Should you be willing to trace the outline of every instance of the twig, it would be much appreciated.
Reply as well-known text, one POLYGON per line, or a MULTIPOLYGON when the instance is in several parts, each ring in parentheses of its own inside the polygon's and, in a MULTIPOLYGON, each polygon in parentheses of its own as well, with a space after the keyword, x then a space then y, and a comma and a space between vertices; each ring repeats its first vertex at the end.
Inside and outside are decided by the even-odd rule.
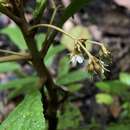
MULTIPOLYGON (((35 25, 30 28, 30 30, 32 30, 39 27, 45 27, 52 28, 64 34, 73 40, 75 41, 73 42, 78 42, 76 43, 80 44, 81 48, 82 47, 89 57, 93 57, 92 56, 89 52, 82 44, 80 41, 80 39, 78 39, 75 37, 66 32, 62 29, 56 26, 48 24, 37 24, 39 25, 35 25)), ((89 40, 87 40, 90 42, 93 42, 89 40)), ((96 42, 94 42, 98 44, 100 43, 96 42)), ((42 56, 42 55, 41 54, 41 56, 42 56)))
POLYGON ((54 0, 51 0, 51 2, 53 9, 56 9, 56 5, 54 0))
POLYGON ((39 27, 45 27, 54 29, 66 35, 72 39, 75 40, 77 39, 71 35, 70 34, 66 32, 62 29, 56 26, 48 24, 38 24, 33 26, 28 30, 32 30, 39 27))
POLYGON ((13 51, 0 49, 0 52, 5 53, 16 55, 21 56, 25 56, 26 53, 24 52, 15 52, 13 51))
MULTIPOLYGON (((57 12, 58 8, 57 6, 56 8, 55 2, 52 0, 52 5, 54 9, 51 19, 49 24, 52 25, 57 12)), ((47 40, 50 33, 50 28, 48 28, 46 35, 45 41, 42 43, 42 48, 44 46, 44 42, 45 44, 47 40)))
POLYGON ((0 57, 0 63, 6 62, 10 62, 22 60, 31 60, 31 56, 29 55, 23 56, 13 55, 9 55, 11 56, 6 56, 0 57))

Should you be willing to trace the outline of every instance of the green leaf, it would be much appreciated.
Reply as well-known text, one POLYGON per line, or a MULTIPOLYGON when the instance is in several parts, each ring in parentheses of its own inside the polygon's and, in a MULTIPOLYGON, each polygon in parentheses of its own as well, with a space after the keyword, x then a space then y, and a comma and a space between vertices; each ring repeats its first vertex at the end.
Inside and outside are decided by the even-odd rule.
POLYGON ((22 50, 28 49, 27 48, 25 41, 21 32, 19 28, 17 27, 19 26, 14 25, 16 26, 11 27, 13 26, 9 26, 1 30, 2 33, 7 34, 16 45, 22 50))
POLYGON ((71 72, 63 76, 58 79, 57 78, 57 83, 60 84, 65 85, 77 82, 83 80, 87 78, 89 78, 89 74, 88 73, 81 70, 79 70, 77 71, 71 72))
POLYGON ((8 62, 4 63, 0 63, 0 73, 8 72, 17 70, 21 68, 20 65, 14 62, 10 63, 11 62, 8 62))
POLYGON ((109 130, 129 130, 130 128, 130 124, 125 124, 121 123, 123 124, 116 124, 118 123, 111 125, 106 129, 109 130))
POLYGON ((47 0, 36 0, 36 5, 35 9, 33 13, 34 18, 35 18, 40 14, 38 13, 43 13, 44 9, 46 6, 46 4, 47 0))
POLYGON ((68 57, 64 57, 60 60, 58 70, 58 77, 62 77, 63 76, 69 72, 69 64, 70 62, 68 57))
MULTIPOLYGON (((81 26, 77 26, 73 28, 69 31, 71 32, 68 32, 69 34, 78 39, 82 38, 83 39, 91 39, 91 36, 89 32, 86 27, 81 26)), ((65 35, 63 35, 61 41, 61 42, 69 51, 73 51, 75 43, 74 42, 74 41, 67 36, 65 35)), ((90 50, 91 50, 91 44, 87 43, 87 49, 90 50)))
POLYGON ((42 46, 42 44, 45 39, 45 34, 44 33, 40 33, 38 34, 37 34, 35 38, 36 40, 38 49, 40 50, 42 46))
POLYGON ((61 20, 62 18, 61 25, 67 20, 69 19, 67 18, 70 18, 72 16, 84 6, 87 5, 90 0, 73 0, 70 4, 65 10, 63 14, 63 18, 62 16, 61 20))
POLYGON ((58 130, 64 130, 68 128, 68 129, 73 128, 77 128, 79 126, 80 122, 80 112, 78 108, 72 104, 71 103, 67 103, 67 105, 65 105, 65 109, 64 113, 60 114, 59 113, 59 117, 58 130))
POLYGON ((121 82, 122 81, 116 80, 112 80, 114 81, 100 82, 96 83, 96 86, 101 90, 108 93, 120 95, 124 94, 129 87, 121 82))
POLYGON ((78 83, 80 84, 77 83, 76 84, 72 84, 68 86, 69 91, 73 93, 79 91, 81 89, 82 85, 83 84, 78 83))
POLYGON ((26 96, 22 102, 17 106, 13 112, 11 112, 4 122, 1 124, 0 129, 1 130, 45 130, 45 120, 43 114, 43 110, 42 105, 40 92, 37 90, 33 90, 35 91, 32 91, 27 95, 26 96))
POLYGON ((34 87, 32 86, 36 85, 36 81, 39 79, 36 77, 25 77, 27 78, 18 79, 7 82, 9 83, 0 84, 0 90, 10 89, 17 88, 21 88, 27 86, 34 87))
POLYGON ((17 80, 11 81, 13 82, 11 86, 11 83, 8 83, 8 85, 4 84, 6 85, 4 88, 4 89, 8 87, 9 85, 9 88, 12 88, 10 89, 15 88, 9 93, 8 97, 8 101, 9 100, 16 97, 17 96, 21 94, 24 95, 27 93, 29 93, 27 92, 31 90, 30 89, 38 88, 39 87, 37 83, 38 79, 37 77, 25 77, 27 78, 19 79, 19 81, 17 80), (19 86, 17 83, 17 82, 21 83, 19 86))
POLYGON ((130 86, 130 74, 124 73, 120 73, 120 77, 119 75, 120 79, 120 81, 125 84, 130 86))
POLYGON ((102 104, 108 105, 112 104, 113 100, 112 96, 108 94, 102 93, 98 93, 100 94, 96 94, 96 99, 97 103, 102 104))
POLYGON ((56 46, 52 46, 50 47, 48 52, 47 53, 46 57, 45 58, 45 64, 49 66, 49 64, 50 66, 53 60, 56 55, 57 54, 63 50, 64 50, 64 47, 62 45, 58 45, 56 46))

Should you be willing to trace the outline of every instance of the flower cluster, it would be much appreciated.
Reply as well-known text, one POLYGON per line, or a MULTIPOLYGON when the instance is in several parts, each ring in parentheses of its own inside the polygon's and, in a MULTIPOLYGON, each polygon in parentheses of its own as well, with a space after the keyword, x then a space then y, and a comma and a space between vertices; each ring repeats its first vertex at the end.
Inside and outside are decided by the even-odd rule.
POLYGON ((75 65, 78 63, 80 64, 84 62, 85 61, 87 61, 87 69, 89 72, 93 72, 97 74, 104 74, 105 71, 109 71, 106 67, 108 66, 104 61, 99 58, 98 58, 90 53, 87 49, 86 44, 87 42, 91 42, 91 43, 99 45, 102 52, 103 57, 109 58, 110 56, 110 51, 108 51, 108 49, 104 46, 105 45, 98 42, 92 41, 85 39, 78 39, 75 41, 75 45, 73 50, 70 55, 71 60, 70 60, 74 66, 75 65))

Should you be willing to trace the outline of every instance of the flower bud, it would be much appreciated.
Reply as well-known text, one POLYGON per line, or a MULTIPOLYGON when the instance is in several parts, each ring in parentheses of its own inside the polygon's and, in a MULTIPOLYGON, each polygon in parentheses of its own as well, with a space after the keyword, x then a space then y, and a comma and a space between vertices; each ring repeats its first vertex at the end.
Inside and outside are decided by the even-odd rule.
POLYGON ((94 71, 94 67, 93 64, 88 64, 87 69, 89 73, 90 71, 90 73, 94 71))
POLYGON ((88 62, 87 68, 89 72, 94 72, 100 75, 104 73, 104 71, 110 71, 104 67, 108 66, 102 61, 94 56, 92 58, 91 56, 91 60, 90 58, 88 62))
POLYGON ((94 71, 98 73, 101 73, 101 65, 98 63, 94 63, 94 71))
POLYGON ((101 49, 105 57, 109 56, 110 55, 110 51, 108 51, 108 48, 107 50, 103 44, 101 47, 101 49))

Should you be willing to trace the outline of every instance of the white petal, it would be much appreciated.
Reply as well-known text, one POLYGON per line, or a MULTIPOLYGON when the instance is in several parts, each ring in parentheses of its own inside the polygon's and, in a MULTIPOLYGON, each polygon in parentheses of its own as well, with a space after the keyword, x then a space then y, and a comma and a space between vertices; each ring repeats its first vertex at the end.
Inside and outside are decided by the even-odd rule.
POLYGON ((76 57, 74 56, 72 56, 71 60, 70 60, 74 66, 77 64, 76 57))
POLYGON ((84 57, 78 55, 76 58, 76 61, 81 64, 82 62, 83 64, 84 58, 84 57))

